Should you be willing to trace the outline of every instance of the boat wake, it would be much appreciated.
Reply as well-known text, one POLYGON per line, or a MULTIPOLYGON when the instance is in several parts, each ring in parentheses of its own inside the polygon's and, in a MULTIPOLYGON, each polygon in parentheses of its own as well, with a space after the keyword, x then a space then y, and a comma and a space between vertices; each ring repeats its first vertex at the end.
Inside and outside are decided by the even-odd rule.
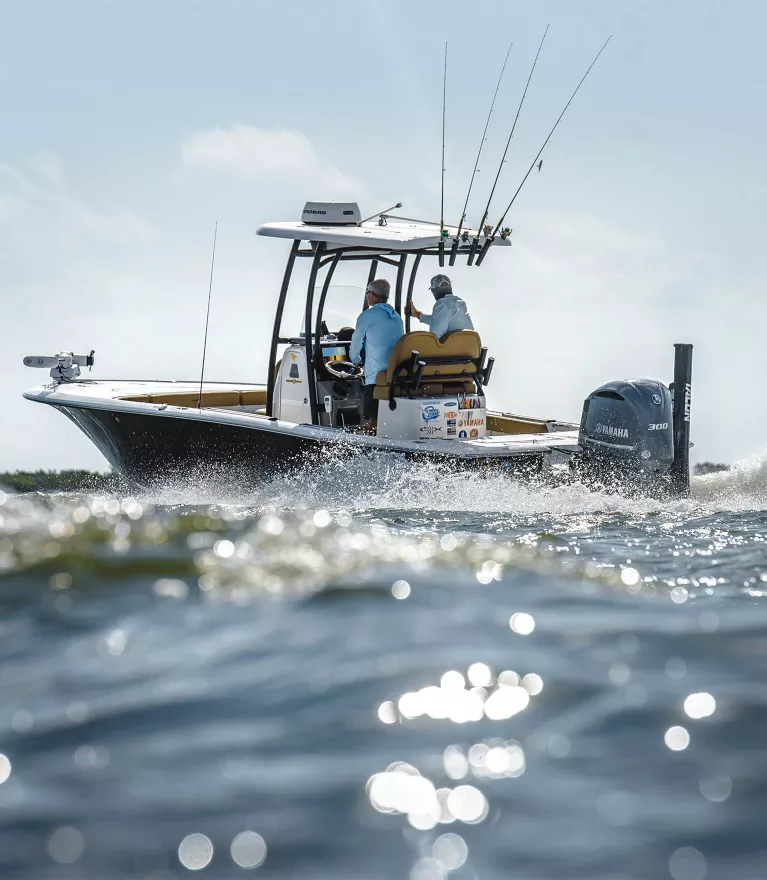
POLYGON ((369 513, 377 511, 491 513, 530 517, 594 514, 641 516, 664 512, 697 515, 703 512, 760 510, 767 507, 767 449, 759 455, 735 464, 731 470, 692 478, 690 496, 685 499, 630 498, 611 492, 596 491, 579 482, 555 486, 529 483, 497 472, 466 474, 433 463, 409 462, 389 453, 351 459, 327 459, 322 468, 268 478, 259 487, 235 488, 227 474, 218 472, 196 473, 155 486, 141 498, 145 502, 168 506, 214 504, 256 512, 270 509, 293 510, 322 509, 369 513))

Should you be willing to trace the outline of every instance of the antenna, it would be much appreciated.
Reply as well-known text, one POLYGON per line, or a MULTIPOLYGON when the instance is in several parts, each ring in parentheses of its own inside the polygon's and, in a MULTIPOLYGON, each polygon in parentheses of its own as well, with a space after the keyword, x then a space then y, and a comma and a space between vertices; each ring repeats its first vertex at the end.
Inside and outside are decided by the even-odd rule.
POLYGON ((446 85, 448 44, 446 41, 445 46, 443 88, 442 119, 442 144, 441 167, 441 192, 440 217, 439 267, 444 267, 444 190, 445 168, 445 139, 446 117, 446 85))
MULTIPOLYGON (((488 238, 488 241, 492 241, 502 225, 508 213, 533 169, 536 165, 542 153, 569 107, 592 69, 612 38, 611 34, 598 52, 578 84, 540 149, 536 155, 522 181, 498 222, 492 233, 488 238)), ((477 262, 479 266, 486 252, 486 246, 483 246, 483 252, 477 262)))
POLYGON ((200 386, 198 401, 198 408, 201 412, 202 391, 204 374, 208 331, 210 308, 211 301, 212 285, 215 256, 217 233, 217 222, 216 220, 214 231, 214 237, 211 264, 207 307, 203 353, 202 358, 200 386))
POLYGON ((486 206, 485 210, 477 230, 477 234, 472 243, 468 258, 468 264, 472 266, 478 245, 479 238, 489 214, 489 209, 507 154, 526 96, 541 50, 550 26, 547 24, 536 54, 515 116, 511 129, 486 206))
POLYGON ((376 218, 377 217, 384 216, 388 215, 388 212, 394 209, 398 209, 402 207, 402 203, 400 201, 394 205, 388 208, 378 212, 358 222, 357 225, 360 226, 364 223, 376 218))

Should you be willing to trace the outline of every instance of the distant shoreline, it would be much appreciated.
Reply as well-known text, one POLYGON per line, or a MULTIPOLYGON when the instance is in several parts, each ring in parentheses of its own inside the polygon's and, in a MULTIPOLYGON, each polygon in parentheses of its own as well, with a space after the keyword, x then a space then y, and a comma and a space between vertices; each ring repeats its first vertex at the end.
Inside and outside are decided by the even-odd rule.
MULTIPOLYGON (((0 489, 9 489, 17 493, 34 492, 115 492, 124 486, 122 478, 114 472, 102 473, 83 470, 67 470, 57 471, 40 470, 30 471, 0 472, 0 489)), ((692 472, 694 476, 730 470, 730 465, 711 462, 700 462, 693 467, 692 472)))
POLYGON ((39 470, 30 471, 0 472, 0 489, 9 489, 17 493, 32 492, 111 492, 117 490, 122 482, 120 476, 114 473, 101 473, 84 470, 73 470, 53 471, 39 470))

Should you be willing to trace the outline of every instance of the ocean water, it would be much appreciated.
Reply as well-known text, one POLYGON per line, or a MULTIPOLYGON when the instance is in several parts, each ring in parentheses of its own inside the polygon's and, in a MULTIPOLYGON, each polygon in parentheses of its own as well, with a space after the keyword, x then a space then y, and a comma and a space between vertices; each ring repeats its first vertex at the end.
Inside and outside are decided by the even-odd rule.
POLYGON ((692 496, 684 501, 629 500, 572 486, 556 490, 526 487, 498 475, 468 478, 383 458, 327 467, 322 479, 275 479, 243 497, 223 483, 191 481, 135 496, 0 495, 0 877, 12 880, 211 877, 444 880, 516 878, 520 880, 755 880, 767 877, 767 458, 694 480, 692 496))

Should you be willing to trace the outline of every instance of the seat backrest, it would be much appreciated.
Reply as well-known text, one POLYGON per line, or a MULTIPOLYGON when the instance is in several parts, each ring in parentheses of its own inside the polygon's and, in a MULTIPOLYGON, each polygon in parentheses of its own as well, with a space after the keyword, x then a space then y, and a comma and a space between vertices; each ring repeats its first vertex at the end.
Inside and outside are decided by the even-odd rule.
POLYGON ((410 361, 413 351, 418 351, 420 358, 457 358, 453 364, 449 361, 439 364, 426 364, 422 376, 450 376, 473 375, 478 371, 475 363, 465 362, 466 358, 479 359, 481 355, 481 342, 478 332, 470 330, 456 330, 447 334, 440 340, 433 333, 426 331, 414 331, 400 337, 391 353, 387 371, 387 383, 391 381, 398 367, 410 361))
POLYGON ((475 358, 479 358, 481 354, 481 350, 482 346, 479 334, 473 330, 460 329, 451 331, 442 336, 440 342, 446 354, 469 355, 475 358))

